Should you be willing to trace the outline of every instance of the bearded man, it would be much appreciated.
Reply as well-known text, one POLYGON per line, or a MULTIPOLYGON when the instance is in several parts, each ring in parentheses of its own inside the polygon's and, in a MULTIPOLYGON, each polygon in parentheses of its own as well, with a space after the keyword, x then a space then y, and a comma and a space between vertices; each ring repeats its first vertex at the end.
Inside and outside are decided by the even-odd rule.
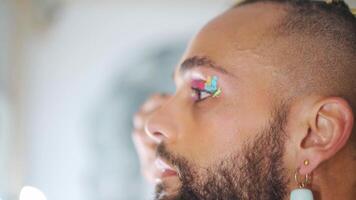
POLYGON ((356 196, 356 131, 354 127, 354 114, 356 110, 356 19, 347 5, 342 1, 278 0, 246 0, 233 7, 211 21, 194 37, 175 70, 174 79, 177 91, 171 95, 154 95, 140 110, 135 117, 133 138, 139 153, 144 174, 151 180, 156 179, 156 200, 278 200, 296 199, 337 200, 354 200, 356 196))

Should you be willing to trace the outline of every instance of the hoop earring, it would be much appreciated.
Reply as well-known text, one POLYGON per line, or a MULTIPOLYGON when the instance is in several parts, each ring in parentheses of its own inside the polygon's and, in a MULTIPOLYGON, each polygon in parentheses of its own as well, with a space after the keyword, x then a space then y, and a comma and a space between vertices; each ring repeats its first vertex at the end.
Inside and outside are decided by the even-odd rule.
MULTIPOLYGON (((311 178, 312 178, 310 174, 306 174, 302 180, 300 177, 299 170, 300 168, 298 167, 295 173, 294 177, 299 187, 298 189, 294 189, 291 193, 290 198, 290 200, 314 200, 313 195, 311 190, 307 188, 311 183, 311 178)), ((305 160, 304 163, 305 166, 309 165, 309 160, 305 160)))

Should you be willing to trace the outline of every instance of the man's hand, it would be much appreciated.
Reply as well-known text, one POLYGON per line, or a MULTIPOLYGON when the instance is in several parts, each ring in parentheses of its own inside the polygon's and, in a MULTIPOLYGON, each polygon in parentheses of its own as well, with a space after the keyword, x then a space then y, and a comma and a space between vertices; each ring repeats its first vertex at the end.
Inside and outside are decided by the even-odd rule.
POLYGON ((157 143, 151 138, 148 135, 145 131, 145 125, 147 121, 154 112, 170 98, 170 95, 156 94, 149 98, 135 115, 133 120, 134 128, 132 135, 134 143, 140 159, 141 171, 144 176, 148 181, 153 183, 158 176, 159 172, 155 165, 157 143))

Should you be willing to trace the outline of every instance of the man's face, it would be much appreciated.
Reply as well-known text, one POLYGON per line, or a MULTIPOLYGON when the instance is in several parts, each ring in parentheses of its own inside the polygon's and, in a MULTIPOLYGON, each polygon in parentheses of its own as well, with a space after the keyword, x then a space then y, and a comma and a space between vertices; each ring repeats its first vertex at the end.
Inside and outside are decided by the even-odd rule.
POLYGON ((260 55, 261 50, 260 46, 267 43, 265 38, 271 25, 279 17, 271 12, 266 12, 271 6, 252 5, 229 11, 211 22, 201 31, 193 41, 183 57, 182 66, 178 66, 175 72, 176 92, 174 96, 154 114, 147 124, 146 130, 160 143, 158 150, 158 165, 163 171, 157 186, 157 199, 161 200, 176 199, 215 199, 274 199, 285 199, 289 177, 285 164, 284 154, 286 135, 284 131, 288 109, 287 105, 283 104, 282 98, 276 97, 273 88, 275 67, 270 64, 268 59, 260 55), (218 77, 217 85, 223 92, 217 97, 205 94, 192 88, 193 81, 203 81, 212 76, 218 77))

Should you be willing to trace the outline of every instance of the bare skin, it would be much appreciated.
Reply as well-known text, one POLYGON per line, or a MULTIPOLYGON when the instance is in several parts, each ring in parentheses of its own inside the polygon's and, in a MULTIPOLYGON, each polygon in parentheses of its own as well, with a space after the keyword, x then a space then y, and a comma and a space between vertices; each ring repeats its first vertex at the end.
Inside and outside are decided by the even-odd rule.
MULTIPOLYGON (((275 73, 280 66, 275 63, 273 59, 265 56, 268 49, 260 48, 268 43, 268 29, 284 15, 276 6, 259 4, 228 11, 215 19, 202 29, 191 43, 182 59, 182 63, 187 59, 195 57, 206 57, 213 61, 221 70, 205 65, 187 68, 183 73, 178 65, 175 75, 176 93, 171 96, 155 96, 149 100, 135 117, 134 141, 139 152, 143 174, 151 181, 163 182, 167 185, 166 192, 174 194, 182 186, 178 176, 164 176, 154 167, 155 153, 158 144, 165 143, 169 151, 182 156, 202 168, 210 166, 225 155, 235 151, 240 151, 242 146, 248 141, 257 136, 259 130, 267 124, 270 118, 271 110, 275 103, 290 98, 285 91, 293 89, 293 82, 288 85, 280 86, 276 91, 276 81, 281 79, 275 73), (210 97, 198 102, 192 99, 191 80, 197 77, 205 78, 213 75, 219 76, 219 84, 223 92, 221 96, 217 98, 210 97)), ((350 138, 354 131, 354 112, 346 100, 336 96, 326 96, 322 94, 301 94, 296 95, 289 103, 288 118, 285 130, 287 139, 284 145, 283 167, 289 180, 287 187, 289 192, 297 187, 297 183, 293 179, 295 171, 299 168, 300 175, 313 174, 313 180, 311 186, 315 200, 353 200, 356 195, 356 158, 355 147, 350 138), (310 162, 307 166, 303 164, 306 159, 310 162)))

